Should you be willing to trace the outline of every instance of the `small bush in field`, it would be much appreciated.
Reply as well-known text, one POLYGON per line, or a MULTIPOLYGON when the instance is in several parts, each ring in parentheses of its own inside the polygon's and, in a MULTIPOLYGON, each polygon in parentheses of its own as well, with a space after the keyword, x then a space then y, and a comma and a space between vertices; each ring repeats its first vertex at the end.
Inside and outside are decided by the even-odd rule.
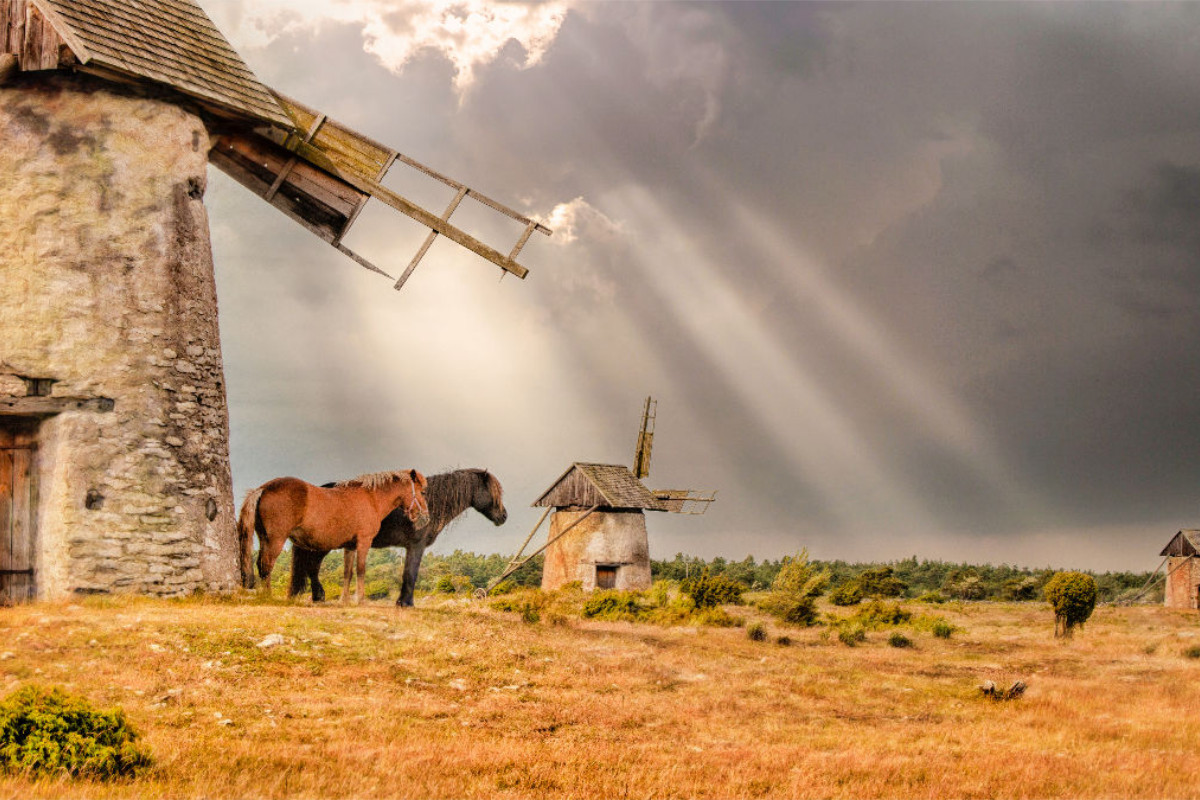
POLYGON ((911 613, 905 610, 896 603, 886 603, 876 600, 861 607, 850 619, 867 629, 876 629, 901 624, 911 619, 911 613))
POLYGON ((658 608, 666 608, 670 602, 670 592, 671 582, 661 579, 654 582, 648 593, 648 598, 653 605, 658 608))
POLYGON ((792 625, 809 626, 816 623, 816 602, 828 584, 829 576, 827 571, 818 572, 809 562, 807 551, 802 551, 795 557, 785 558, 783 566, 773 581, 770 594, 758 604, 760 608, 779 619, 792 625))
POLYGON ((614 621, 635 621, 641 616, 643 609, 637 593, 618 590, 605 590, 596 592, 583 601, 582 615, 587 618, 593 618, 614 621))
POLYGON ((503 580, 487 593, 492 596, 502 596, 513 592, 518 588, 517 584, 511 580, 503 580))
POLYGON ((1193 659, 1200 659, 1200 646, 1193 646, 1187 649, 1182 653, 1186 658, 1193 659))
POLYGON ((954 626, 942 620, 934 622, 930 629, 933 635, 938 638, 947 639, 951 638, 954 631, 954 626))
POLYGON ((866 640, 866 633, 864 628, 858 624, 847 624, 839 627, 838 634, 838 639, 847 646, 852 647, 866 640))
POLYGON ((896 648, 908 648, 913 646, 912 641, 905 635, 898 631, 893 631, 889 637, 888 642, 889 646, 896 648))
POLYGON ((788 636, 784 635, 777 636, 776 643, 778 645, 784 647, 790 646, 792 644, 792 640, 788 636))
POLYGON ((133 776, 149 767, 152 762, 149 752, 137 744, 138 736, 119 709, 96 711, 85 699, 70 695, 57 688, 48 690, 35 686, 27 686, 11 694, 0 703, 0 772, 27 775, 34 777, 67 775, 101 780, 133 776))
POLYGON ((437 580, 434 587, 434 592, 438 593, 449 594, 455 593, 455 588, 452 576, 444 575, 437 580))
POLYGON ((933 590, 920 595, 917 599, 918 602, 934 604, 943 604, 947 602, 948 598, 939 591, 933 590))
POLYGON ((698 577, 686 580, 680 584, 680 591, 692 598, 697 609, 710 608, 725 604, 741 604, 745 588, 741 583, 728 578, 723 575, 711 575, 707 568, 698 577))
POLYGON ((829 593, 829 599, 832 604, 839 606, 848 606, 855 605, 861 602, 863 598, 863 593, 857 581, 848 581, 841 584, 829 593))
POLYGON ((744 624, 744 620, 731 615, 721 607, 698 609, 693 615, 692 620, 698 624, 711 627, 738 627, 744 624))
POLYGON ((767 640, 767 634, 764 624, 756 622, 748 626, 746 630, 747 636, 751 641, 760 642, 767 640))
POLYGON ((1082 626, 1091 615, 1096 604, 1097 588, 1094 578, 1084 573, 1076 572, 1060 572, 1053 575, 1044 586, 1043 593, 1046 600, 1055 610, 1055 636, 1070 638, 1073 634, 1075 628, 1082 626))

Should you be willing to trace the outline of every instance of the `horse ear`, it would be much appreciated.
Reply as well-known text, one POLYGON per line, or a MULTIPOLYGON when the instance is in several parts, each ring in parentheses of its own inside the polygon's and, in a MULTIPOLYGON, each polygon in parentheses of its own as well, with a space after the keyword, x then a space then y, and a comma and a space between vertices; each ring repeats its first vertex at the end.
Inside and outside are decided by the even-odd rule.
POLYGON ((414 468, 410 470, 410 477, 415 486, 419 489, 424 490, 426 487, 426 479, 419 471, 414 468))

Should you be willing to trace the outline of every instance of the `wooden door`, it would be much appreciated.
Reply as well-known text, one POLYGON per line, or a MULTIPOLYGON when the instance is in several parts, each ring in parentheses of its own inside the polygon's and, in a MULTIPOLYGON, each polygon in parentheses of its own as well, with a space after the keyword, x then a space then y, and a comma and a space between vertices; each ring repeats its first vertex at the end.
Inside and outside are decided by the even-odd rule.
POLYGON ((34 567, 34 550, 36 497, 35 484, 36 422, 0 418, 0 604, 9 604, 33 600, 36 594, 34 567))
POLYGON ((598 565, 596 568, 596 588, 601 590, 606 589, 612 589, 616 587, 617 566, 605 565, 598 565))

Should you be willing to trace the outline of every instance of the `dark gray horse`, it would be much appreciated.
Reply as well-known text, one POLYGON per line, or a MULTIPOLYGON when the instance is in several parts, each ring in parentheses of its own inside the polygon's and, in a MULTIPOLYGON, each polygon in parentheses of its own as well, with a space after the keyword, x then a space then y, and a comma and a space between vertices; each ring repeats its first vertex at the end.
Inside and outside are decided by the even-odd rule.
MULTIPOLYGON (((430 520, 424 528, 416 529, 404 514, 393 512, 384 519, 372 543, 371 548, 402 547, 406 549, 404 571, 398 605, 411 607, 419 568, 425 549, 433 543, 444 528, 469 508, 473 508, 499 527, 508 517, 502 499, 502 488, 498 480, 486 469, 459 469, 451 472, 428 476, 425 495, 428 505, 430 520)), ((313 602, 321 602, 326 597, 318 576, 322 561, 330 551, 312 551, 294 547, 288 596, 292 597, 305 590, 306 583, 311 584, 313 602)))

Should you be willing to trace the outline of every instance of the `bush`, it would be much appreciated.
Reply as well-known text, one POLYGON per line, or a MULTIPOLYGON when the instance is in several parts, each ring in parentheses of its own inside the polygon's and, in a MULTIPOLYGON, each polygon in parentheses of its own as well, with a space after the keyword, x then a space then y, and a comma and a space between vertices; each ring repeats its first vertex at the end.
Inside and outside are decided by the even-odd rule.
POLYGON ((875 600, 859 609, 850 619, 867 629, 874 629, 901 624, 910 620, 912 615, 897 603, 886 604, 880 601, 875 600))
POLYGON ((492 596, 500 596, 512 593, 518 588, 517 584, 512 580, 506 579, 498 584, 487 593, 492 596))
POLYGON ((838 637, 841 642, 849 647, 853 647, 866 640, 866 633, 863 627, 857 624, 846 624, 839 627, 838 632, 838 637))
POLYGON ((861 602, 863 598, 863 593, 857 581, 850 580, 841 584, 830 592, 829 597, 830 602, 838 606, 850 606, 855 605, 861 602))
POLYGON ((750 641, 761 642, 767 640, 767 634, 764 624, 756 622, 748 626, 746 630, 747 636, 750 641))
POLYGON ((917 598, 918 603, 919 602, 934 604, 944 604, 948 598, 939 591, 934 591, 926 592, 917 598))
POLYGON ((57 688, 48 690, 35 686, 27 686, 9 695, 0 705, 0 772, 27 775, 33 777, 67 775, 97 779, 131 777, 150 766, 152 761, 148 752, 136 743, 138 737, 119 708, 96 712, 85 699, 70 695, 57 688))
POLYGON ((892 567, 887 566, 868 569, 860 574, 856 580, 864 597, 897 597, 903 595, 907 590, 908 586, 894 576, 892 567))
POLYGON ((777 636, 776 643, 778 645, 784 647, 790 646, 792 644, 792 640, 788 636, 784 635, 777 636))
POLYGON ((809 563, 807 551, 802 551, 795 557, 784 558, 784 564, 773 582, 770 594, 759 603, 759 607, 781 620, 793 625, 810 626, 816 622, 816 602, 830 581, 828 571, 819 572, 809 563))
POLYGON ((1092 576, 1078 572, 1060 572, 1054 574, 1045 585, 1043 591, 1045 599, 1055 610, 1055 636, 1071 638, 1076 627, 1082 626, 1091 615, 1095 607, 1097 591, 1095 580, 1092 576))
POLYGON ((725 604, 739 604, 743 602, 742 597, 745 587, 740 583, 721 575, 712 575, 707 568, 698 577, 682 582, 679 589, 691 598, 697 609, 710 608, 725 604))
POLYGON ((935 638, 950 639, 954 631, 954 626, 943 620, 937 620, 932 625, 930 629, 935 638))
POLYGON ((1187 658, 1192 659, 1200 659, 1200 646, 1193 646, 1183 651, 1183 655, 1187 658))
POLYGON ((893 631, 889 637, 888 643, 891 647, 898 648, 907 648, 912 647, 913 643, 907 636, 898 631, 893 631))
POLYGON ((643 610, 638 593, 617 590, 603 590, 595 593, 583 601, 582 612, 583 617, 614 621, 636 621, 642 614, 643 610))

